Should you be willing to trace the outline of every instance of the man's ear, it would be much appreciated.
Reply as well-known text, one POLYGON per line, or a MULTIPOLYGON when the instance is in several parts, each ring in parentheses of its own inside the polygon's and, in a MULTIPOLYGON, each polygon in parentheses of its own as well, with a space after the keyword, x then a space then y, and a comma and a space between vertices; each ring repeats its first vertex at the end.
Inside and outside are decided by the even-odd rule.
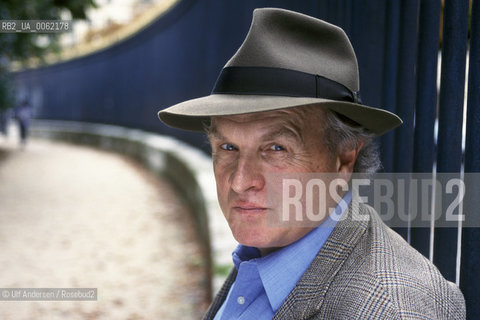
POLYGON ((360 150, 363 147, 364 143, 363 141, 359 141, 356 147, 357 148, 350 148, 346 147, 340 152, 339 153, 337 157, 337 172, 340 173, 345 174, 349 174, 353 172, 355 163, 360 150))

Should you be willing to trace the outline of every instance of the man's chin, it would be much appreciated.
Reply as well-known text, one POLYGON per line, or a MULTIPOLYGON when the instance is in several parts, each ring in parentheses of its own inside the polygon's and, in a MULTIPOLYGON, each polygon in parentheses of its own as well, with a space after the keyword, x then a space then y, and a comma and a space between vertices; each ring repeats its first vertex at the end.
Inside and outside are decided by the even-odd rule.
POLYGON ((253 230, 250 230, 246 232, 233 232, 234 237, 238 243, 242 244, 242 245, 251 247, 262 248, 269 247, 271 244, 271 240, 270 240, 265 237, 265 233, 256 233, 251 231, 253 230))

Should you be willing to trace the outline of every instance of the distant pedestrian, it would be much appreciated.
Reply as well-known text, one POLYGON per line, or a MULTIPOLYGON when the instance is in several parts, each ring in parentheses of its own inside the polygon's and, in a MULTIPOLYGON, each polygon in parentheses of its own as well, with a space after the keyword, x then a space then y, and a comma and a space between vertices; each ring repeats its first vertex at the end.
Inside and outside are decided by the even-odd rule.
POLYGON ((4 110, 0 109, 0 134, 4 135, 5 137, 7 134, 7 129, 8 125, 7 116, 7 110, 4 110))
POLYGON ((15 115, 16 120, 18 121, 20 132, 20 138, 21 138, 20 142, 22 146, 26 145, 29 132, 29 128, 30 122, 32 115, 31 105, 27 99, 26 98, 16 110, 15 115))

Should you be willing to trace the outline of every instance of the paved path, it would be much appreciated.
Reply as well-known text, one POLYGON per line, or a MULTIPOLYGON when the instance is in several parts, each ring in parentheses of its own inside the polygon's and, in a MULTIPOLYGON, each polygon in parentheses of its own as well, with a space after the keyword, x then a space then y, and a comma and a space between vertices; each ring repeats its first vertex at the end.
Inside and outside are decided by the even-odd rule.
POLYGON ((205 308, 205 292, 202 285, 202 256, 196 243, 188 212, 167 184, 154 178, 130 160, 117 155, 85 147, 32 140, 23 151, 0 136, 0 288, 98 287, 98 301, 66 302, 0 301, 0 319, 199 319, 205 308))

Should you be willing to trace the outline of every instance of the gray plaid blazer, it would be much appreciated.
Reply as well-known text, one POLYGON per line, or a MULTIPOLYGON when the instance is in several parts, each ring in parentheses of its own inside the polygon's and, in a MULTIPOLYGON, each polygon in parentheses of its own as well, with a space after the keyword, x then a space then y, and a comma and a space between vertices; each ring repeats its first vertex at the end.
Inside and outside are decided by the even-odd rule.
MULTIPOLYGON (((409 245, 396 233, 384 224, 373 208, 357 202, 352 202, 345 218, 340 221, 314 260, 276 313, 273 319, 460 319, 465 319, 465 302, 462 294, 456 285, 445 280, 433 264, 409 245)), ((204 319, 212 319, 224 301, 237 274, 234 268, 205 315, 204 319)))

